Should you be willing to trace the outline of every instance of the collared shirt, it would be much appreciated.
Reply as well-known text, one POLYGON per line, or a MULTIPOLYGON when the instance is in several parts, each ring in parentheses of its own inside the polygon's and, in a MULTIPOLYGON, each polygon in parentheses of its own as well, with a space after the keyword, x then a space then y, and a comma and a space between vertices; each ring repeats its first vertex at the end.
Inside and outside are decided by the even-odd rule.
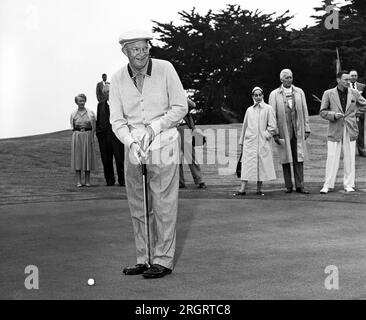
POLYGON ((293 105, 293 90, 292 86, 289 88, 287 88, 282 85, 282 88, 285 94, 285 96, 287 100, 289 108, 292 109, 293 105))
POLYGON ((347 111, 346 110, 348 94, 348 90, 347 88, 344 90, 343 91, 339 89, 338 85, 337 88, 337 90, 340 100, 343 112, 347 111))
POLYGON ((168 143, 171 139, 175 138, 174 130, 179 121, 187 114, 188 108, 186 96, 181 82, 174 68, 170 62, 158 59, 150 59, 146 71, 144 82, 144 89, 141 93, 134 84, 132 68, 128 65, 124 67, 114 74, 111 81, 110 94, 110 120, 113 130, 116 135, 125 145, 129 147, 131 143, 137 141, 139 132, 146 130, 145 126, 150 125, 155 134, 156 138, 160 134, 160 144, 168 143), (162 142, 165 138, 168 142, 162 142))
POLYGON ((130 73, 131 78, 132 78, 137 89, 142 93, 143 86, 145 77, 150 75, 147 72, 152 59, 149 59, 149 60, 142 70, 137 70, 132 66, 129 64, 128 66, 131 72, 130 73), (131 73, 132 71, 132 75, 131 77, 131 73))
POLYGON ((286 104, 285 102, 285 111, 287 126, 289 134, 290 139, 294 138, 293 137, 293 136, 297 137, 297 112, 295 107, 293 106, 295 105, 294 101, 293 86, 289 87, 291 88, 285 88, 282 84, 282 90, 284 95, 287 102, 286 104))
POLYGON ((351 81, 350 86, 351 88, 356 89, 357 89, 357 83, 356 82, 352 83, 351 81))
POLYGON ((254 103, 253 108, 263 108, 263 102, 264 104, 263 99, 261 102, 257 103, 255 101, 255 105, 254 103))

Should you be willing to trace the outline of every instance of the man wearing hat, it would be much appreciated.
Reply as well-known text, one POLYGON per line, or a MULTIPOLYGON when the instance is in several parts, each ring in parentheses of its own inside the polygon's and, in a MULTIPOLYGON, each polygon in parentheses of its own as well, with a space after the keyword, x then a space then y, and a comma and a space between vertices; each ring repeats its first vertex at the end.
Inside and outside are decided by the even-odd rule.
POLYGON ((304 182, 303 163, 307 156, 307 150, 305 140, 309 137, 310 133, 309 119, 307 105, 304 91, 300 88, 293 85, 293 75, 291 69, 283 69, 280 74, 280 78, 282 85, 278 88, 272 91, 269 98, 269 104, 273 107, 276 118, 278 131, 274 138, 278 148, 281 160, 286 190, 286 194, 293 192, 293 184, 291 174, 291 163, 293 164, 296 192, 304 194, 310 193, 304 189, 304 182))
POLYGON ((146 278, 160 278, 172 272, 176 239, 176 224, 178 205, 179 177, 179 159, 180 155, 179 136, 176 126, 186 114, 188 110, 187 102, 181 82, 172 64, 167 61, 149 58, 149 40, 153 40, 150 33, 139 30, 134 30, 122 34, 119 39, 124 54, 128 57, 129 63, 116 72, 112 77, 110 92, 110 121, 114 132, 125 146, 125 172, 127 196, 132 219, 136 246, 137 264, 132 267, 127 267, 122 271, 127 275, 134 275, 141 274, 146 278), (148 261, 146 249, 147 238, 145 230, 143 186, 141 162, 146 163, 147 169, 147 175, 150 230, 150 245, 151 260, 148 261))

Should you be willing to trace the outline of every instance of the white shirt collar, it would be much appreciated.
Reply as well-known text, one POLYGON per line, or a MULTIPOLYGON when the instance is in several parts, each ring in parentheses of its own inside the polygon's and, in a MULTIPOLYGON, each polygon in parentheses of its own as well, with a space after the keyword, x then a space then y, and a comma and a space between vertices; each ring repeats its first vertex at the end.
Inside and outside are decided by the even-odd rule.
POLYGON ((254 107, 258 107, 256 106, 260 107, 264 107, 263 106, 264 101, 263 100, 259 103, 254 103, 254 107))
POLYGON ((293 90, 293 86, 292 84, 290 88, 288 88, 284 87, 282 83, 282 89, 283 91, 287 91, 288 92, 293 90))

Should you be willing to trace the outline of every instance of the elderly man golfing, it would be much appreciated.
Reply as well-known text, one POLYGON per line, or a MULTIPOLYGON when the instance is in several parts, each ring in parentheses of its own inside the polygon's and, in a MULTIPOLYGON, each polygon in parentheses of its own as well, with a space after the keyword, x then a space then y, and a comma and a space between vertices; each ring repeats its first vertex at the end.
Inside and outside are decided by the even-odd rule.
POLYGON ((180 155, 179 136, 176 126, 188 111, 187 100, 180 80, 172 64, 163 60, 151 59, 149 54, 151 34, 141 30, 134 30, 122 34, 119 39, 124 54, 128 57, 129 63, 116 72, 111 79, 110 96, 110 119, 114 133, 125 144, 125 168, 127 197, 132 218, 135 239, 137 262, 136 266, 124 268, 123 273, 127 275, 136 275, 141 274, 146 278, 160 278, 172 272, 176 238, 176 224, 178 205, 179 177, 179 159, 180 155))

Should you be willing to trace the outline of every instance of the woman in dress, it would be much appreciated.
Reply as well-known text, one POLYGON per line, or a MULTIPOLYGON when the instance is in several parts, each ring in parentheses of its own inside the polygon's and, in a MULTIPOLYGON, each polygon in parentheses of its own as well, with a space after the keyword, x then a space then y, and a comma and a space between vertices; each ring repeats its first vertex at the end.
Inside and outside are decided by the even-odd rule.
POLYGON ((71 167, 76 173, 77 187, 82 187, 83 185, 81 181, 81 172, 85 171, 85 186, 90 187, 90 171, 95 170, 96 168, 96 159, 94 138, 96 125, 96 118, 94 112, 85 107, 87 99, 84 94, 80 94, 75 97, 75 102, 78 106, 78 109, 71 114, 70 121, 73 132, 72 138, 71 161, 71 167))
POLYGON ((276 122, 274 113, 272 107, 263 101, 263 90, 259 87, 255 87, 252 91, 253 105, 247 109, 244 119, 239 144, 242 151, 241 186, 240 190, 234 195, 241 196, 246 194, 246 188, 248 181, 257 181, 257 194, 262 196, 262 182, 276 179, 272 153, 271 142, 272 137, 275 133, 276 127, 276 122))

